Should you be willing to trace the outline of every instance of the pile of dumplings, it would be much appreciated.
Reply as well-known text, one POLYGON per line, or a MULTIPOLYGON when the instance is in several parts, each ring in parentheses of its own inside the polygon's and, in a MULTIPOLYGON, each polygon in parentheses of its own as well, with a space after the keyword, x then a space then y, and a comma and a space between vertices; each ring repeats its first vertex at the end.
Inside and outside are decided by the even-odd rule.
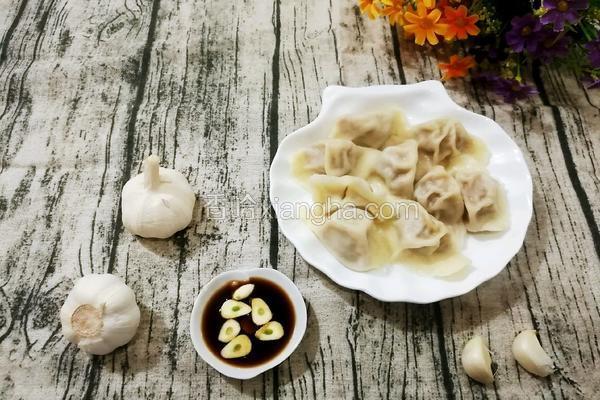
POLYGON ((437 276, 449 276, 465 269, 471 262, 461 253, 466 233, 497 232, 508 229, 507 205, 503 188, 486 170, 489 154, 484 144, 467 132, 460 122, 449 118, 442 118, 409 127, 401 110, 390 108, 366 114, 346 116, 338 119, 329 138, 299 150, 291 161, 293 174, 311 191, 314 203, 305 217, 318 238, 343 265, 355 271, 368 271, 385 265, 401 262, 437 276))

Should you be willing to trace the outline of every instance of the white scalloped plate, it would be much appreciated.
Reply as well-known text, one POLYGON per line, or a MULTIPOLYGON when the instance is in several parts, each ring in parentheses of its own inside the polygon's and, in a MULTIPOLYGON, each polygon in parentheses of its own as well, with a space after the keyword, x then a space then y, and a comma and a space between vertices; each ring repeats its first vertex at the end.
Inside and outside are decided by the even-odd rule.
POLYGON ((437 81, 425 81, 417 84, 355 88, 331 86, 324 90, 321 111, 315 120, 287 136, 280 144, 270 169, 270 200, 276 212, 280 229, 306 261, 324 273, 341 286, 362 291, 382 301, 400 301, 416 303, 429 303, 463 294, 495 276, 503 269, 522 246, 532 214, 532 181, 527 165, 519 148, 500 126, 492 120, 464 109, 452 101, 441 83, 437 81), (343 115, 368 112, 391 104, 403 109, 410 125, 418 124, 435 118, 448 116, 458 119, 471 134, 481 139, 487 146, 491 154, 488 170, 492 176, 502 183, 506 191, 510 212, 510 229, 502 234, 488 235, 468 235, 463 252, 472 262, 470 270, 459 278, 446 279, 432 277, 401 264, 388 265, 370 272, 356 272, 342 265, 323 245, 305 223, 298 218, 282 218, 281 211, 284 204, 313 203, 310 195, 291 174, 290 159, 296 151, 327 137, 331 131, 337 118, 343 115))

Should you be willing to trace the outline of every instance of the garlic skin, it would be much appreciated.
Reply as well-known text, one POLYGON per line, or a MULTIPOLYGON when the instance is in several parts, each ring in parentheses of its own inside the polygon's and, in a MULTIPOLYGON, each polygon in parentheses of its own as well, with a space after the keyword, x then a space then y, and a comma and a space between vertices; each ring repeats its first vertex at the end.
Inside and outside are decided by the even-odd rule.
POLYGON ((554 372, 554 364, 552 360, 542 348, 536 335, 536 330, 525 330, 518 334, 513 341, 512 351, 515 359, 524 369, 533 374, 544 378, 554 372))
POLYGON ((142 173, 129 180, 122 189, 122 221, 126 229, 132 233, 145 238, 167 238, 188 226, 191 222, 195 200, 195 194, 183 174, 173 169, 159 167, 159 158, 155 155, 151 155, 144 161, 142 173))
POLYGON ((477 335, 470 339, 464 346, 461 358, 463 368, 469 377, 483 384, 491 384, 494 380, 494 378, 491 366, 492 361, 490 355, 490 353, 481 336, 477 335))
POLYGON ((118 277, 111 274, 91 274, 78 279, 68 296, 60 311, 60 318, 62 326, 62 332, 66 339, 75 344, 84 351, 91 354, 104 355, 129 342, 135 334, 140 320, 140 310, 136 303, 134 292, 118 277))

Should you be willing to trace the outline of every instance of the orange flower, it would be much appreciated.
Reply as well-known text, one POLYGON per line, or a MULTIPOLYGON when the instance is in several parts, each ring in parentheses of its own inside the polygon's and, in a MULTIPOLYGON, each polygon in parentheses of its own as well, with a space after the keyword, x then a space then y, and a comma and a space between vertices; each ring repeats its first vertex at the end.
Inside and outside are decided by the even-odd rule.
POLYGON ((468 69, 475 67, 476 63, 472 56, 462 57, 456 55, 452 55, 448 63, 439 63, 438 65, 440 69, 443 73, 442 79, 445 80, 461 77, 465 77, 468 73, 468 69))
POLYGON ((439 9, 435 9, 428 11, 424 3, 421 1, 417 3, 417 8, 416 13, 409 11, 404 14, 404 19, 409 23, 403 27, 407 33, 415 35, 415 43, 419 45, 424 45, 426 39, 431 45, 435 45, 439 43, 439 41, 436 34, 440 35, 444 35, 447 25, 439 22, 442 13, 439 9))
POLYGON ((403 18, 404 12, 404 0, 381 0, 383 7, 381 11, 382 14, 388 17, 390 24, 393 25, 397 24, 401 26, 404 22, 403 18))
POLYGON ((467 15, 468 10, 463 4, 457 8, 445 7, 444 12, 444 17, 442 21, 448 25, 448 28, 444 36, 446 40, 450 40, 456 37, 461 40, 467 39, 468 35, 476 36, 481 30, 474 24, 480 19, 477 15, 467 15))
POLYGON ((361 10, 362 13, 366 13, 370 19, 374 19, 380 15, 379 1, 377 0, 358 0, 359 6, 361 10))
POLYGON ((429 9, 431 9, 435 8, 436 1, 434 0, 423 0, 424 5, 429 9))

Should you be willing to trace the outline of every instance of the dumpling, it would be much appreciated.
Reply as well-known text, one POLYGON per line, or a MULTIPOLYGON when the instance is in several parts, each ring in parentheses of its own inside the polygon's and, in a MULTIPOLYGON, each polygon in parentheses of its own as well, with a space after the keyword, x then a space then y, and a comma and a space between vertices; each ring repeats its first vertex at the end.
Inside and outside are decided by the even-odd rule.
POLYGON ((458 155, 468 139, 469 135, 461 124, 456 120, 444 118, 440 118, 429 122, 418 125, 413 128, 413 133, 419 144, 419 148, 431 161, 435 165, 439 164, 453 156, 458 155))
POLYGON ((489 156, 483 142, 468 133, 459 121, 448 118, 437 119, 408 129, 403 113, 393 108, 385 108, 371 113, 345 116, 338 120, 329 138, 297 152, 292 159, 292 170, 312 194, 313 203, 299 211, 318 237, 338 260, 352 270, 366 271, 391 262, 400 262, 436 276, 448 276, 464 270, 470 261, 461 253, 466 231, 475 232, 504 230, 508 225, 506 198, 503 189, 485 170, 489 156))
POLYGON ((413 187, 418 157, 417 142, 410 139, 400 144, 383 149, 381 159, 377 167, 377 171, 383 178, 390 192, 395 195, 404 198, 411 199, 413 196, 413 187))
POLYGON ((360 146, 355 145, 354 149, 357 155, 357 159, 352 171, 351 171, 350 175, 356 176, 365 179, 370 182, 370 178, 374 175, 378 175, 375 170, 382 157, 382 152, 376 149, 360 146))
POLYGON ((325 174, 325 158, 326 146, 325 142, 319 142, 297 152, 292 158, 291 162, 292 174, 303 181, 313 174, 325 174))
POLYGON ((461 253, 459 244, 462 243, 456 237, 454 232, 449 232, 441 238, 439 247, 433 253, 429 254, 419 250, 411 250, 411 253, 404 255, 403 261, 412 266, 417 267, 419 272, 423 272, 438 277, 444 277, 455 276, 459 273, 465 271, 466 267, 470 264, 470 260, 461 253))
POLYGON ((358 152, 353 142, 347 140, 335 139, 331 139, 326 142, 324 160, 324 167, 326 175, 341 176, 350 174, 356 163, 358 155, 358 152))
POLYGON ((480 139, 469 134, 459 122, 456 122, 457 133, 458 133, 457 137, 461 138, 457 143, 460 154, 453 156, 449 161, 444 163, 445 166, 449 171, 453 169, 468 167, 471 165, 475 165, 479 168, 485 168, 489 161, 489 153, 487 147, 480 139))
POLYGON ((308 185, 311 191, 314 202, 323 204, 329 202, 341 202, 345 195, 346 190, 349 184, 349 180, 348 177, 334 177, 326 175, 316 174, 310 177, 308 181, 308 185))
POLYGON ((431 169, 435 166, 434 162, 432 161, 432 157, 421 150, 418 150, 418 158, 416 170, 415 175, 415 181, 419 180, 431 169))
POLYGON ((412 201, 403 201, 404 211, 394 223, 398 237, 399 250, 416 250, 419 254, 430 255, 439 249, 442 238, 449 232, 445 225, 427 212, 419 203, 412 201))
POLYGON ((296 153, 292 159, 292 170, 295 176, 303 180, 314 174, 325 174, 334 176, 355 175, 353 171, 364 154, 368 151, 377 153, 377 150, 357 146, 349 140, 335 139, 328 139, 301 150, 296 153))
POLYGON ((508 218, 505 194, 499 183, 486 172, 483 170, 471 169, 463 169, 455 171, 455 177, 460 186, 467 214, 466 229, 470 232, 495 231, 502 231, 508 228, 508 218))
POLYGON ((441 166, 436 166, 421 178, 415 186, 414 194, 417 201, 431 214, 438 219, 445 223, 452 224, 460 222, 464 213, 464 204, 461 192, 461 188, 457 181, 441 166))
POLYGON ((321 225, 313 225, 313 229, 317 236, 339 261, 347 267, 357 271, 366 271, 377 267, 376 263, 373 262, 369 246, 369 232, 375 224, 367 211, 355 208, 350 208, 344 210, 340 209, 335 212, 321 225))
POLYGON ((396 258, 414 267, 419 271, 440 277, 446 277, 462 271, 468 266, 470 261, 460 253, 464 237, 464 229, 461 225, 447 226, 428 213, 418 202, 408 201, 405 209, 406 214, 393 223, 399 242, 399 252, 394 253, 396 258))
POLYGON ((406 134, 405 121, 403 114, 398 110, 391 109, 355 116, 345 116, 337 120, 332 137, 335 138, 349 140, 358 145, 378 149, 382 148, 392 136, 406 134))
POLYGON ((348 205, 367 210, 373 215, 379 218, 379 211, 382 205, 385 201, 385 198, 374 193, 367 181, 361 178, 350 176, 339 177, 324 175, 314 175, 309 178, 309 186, 312 192, 314 202, 318 204, 320 209, 313 209, 315 216, 328 215, 348 205))

